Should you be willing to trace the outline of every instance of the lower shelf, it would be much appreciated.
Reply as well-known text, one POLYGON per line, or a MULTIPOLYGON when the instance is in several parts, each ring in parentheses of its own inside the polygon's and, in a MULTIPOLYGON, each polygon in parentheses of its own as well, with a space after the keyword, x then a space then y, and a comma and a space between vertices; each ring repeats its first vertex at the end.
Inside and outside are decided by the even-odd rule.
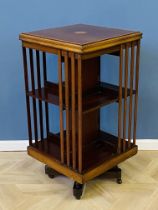
MULTIPOLYGON (((117 155, 117 145, 118 139, 117 137, 102 131, 99 131, 98 134, 97 138, 96 138, 87 146, 83 147, 83 172, 85 172, 90 169, 94 168, 97 166, 110 159, 117 155)), ((39 152, 42 152, 59 161, 60 161, 60 138, 59 134, 52 134, 50 133, 47 139, 41 140, 43 141, 38 141, 38 144, 33 144, 32 146, 36 148, 39 152)), ((126 141, 126 152, 128 149, 127 145, 128 146, 126 141)), ((70 156, 72 156, 71 153, 73 151, 70 151, 70 156)), ((66 151, 65 153, 65 161, 66 159, 66 151)), ((133 146, 133 144, 131 144, 131 149, 133 146)), ((65 142, 65 147, 66 145, 66 140, 65 142)), ((72 159, 71 162, 72 164, 72 159)))
POLYGON ((117 154, 114 156, 103 162, 99 165, 95 167, 91 168, 87 170, 82 173, 78 173, 77 171, 73 170, 69 167, 63 164, 59 161, 48 154, 44 153, 44 152, 37 149, 31 146, 28 146, 27 150, 29 155, 39 161, 47 165, 59 173, 71 178, 72 179, 77 182, 81 184, 83 184, 92 179, 104 173, 110 169, 111 169, 120 163, 136 154, 138 150, 137 144, 130 149, 123 153, 117 154))

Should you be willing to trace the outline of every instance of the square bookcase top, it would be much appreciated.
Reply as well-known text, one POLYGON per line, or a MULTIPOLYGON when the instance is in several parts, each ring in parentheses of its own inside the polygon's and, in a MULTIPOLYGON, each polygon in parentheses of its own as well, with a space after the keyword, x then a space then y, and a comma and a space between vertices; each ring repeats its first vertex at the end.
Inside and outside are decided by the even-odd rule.
POLYGON ((73 25, 56 28, 52 28, 48 29, 35 31, 26 33, 21 33, 20 35, 20 39, 21 41, 30 43, 37 44, 54 48, 72 51, 80 53, 84 53, 99 50, 110 47, 120 44, 125 43, 130 41, 134 41, 139 39, 143 36, 141 32, 119 29, 104 27, 96 26, 81 24, 75 24, 77 25, 73 25))

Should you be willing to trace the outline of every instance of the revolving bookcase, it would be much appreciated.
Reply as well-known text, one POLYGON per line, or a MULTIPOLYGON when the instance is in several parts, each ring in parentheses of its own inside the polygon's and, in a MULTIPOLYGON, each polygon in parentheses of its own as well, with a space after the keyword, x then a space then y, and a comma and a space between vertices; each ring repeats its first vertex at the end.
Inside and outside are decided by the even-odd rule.
MULTIPOLYGON (((118 164, 137 153, 136 136, 137 107, 138 99, 139 64, 140 50, 140 40, 142 37, 142 33, 132 31, 102 27, 80 24, 65 27, 42 30, 26 33, 21 33, 20 38, 22 44, 26 98, 29 141, 29 145, 27 149, 29 155, 45 164, 45 173, 52 178, 59 173, 74 179, 73 195, 79 200, 83 190, 84 183, 106 172, 115 172, 118 183, 121 183, 121 170, 117 166, 118 164), (115 117, 118 123, 117 136, 100 129, 100 108, 113 103, 117 103, 118 113, 115 117), (118 84, 113 84, 102 81, 100 74, 101 64, 100 65, 101 56, 108 54, 118 58, 119 62, 116 68, 116 75, 118 75, 118 84), (48 68, 50 68, 50 62, 49 62, 51 55, 57 57, 57 69, 53 66, 51 70, 53 76, 56 71, 59 77, 57 82, 50 81, 48 77, 48 68), (50 124, 56 124, 58 120, 53 117, 51 110, 52 106, 59 107, 59 132, 52 132, 50 124)), ((110 66, 101 71, 110 71, 110 66)))

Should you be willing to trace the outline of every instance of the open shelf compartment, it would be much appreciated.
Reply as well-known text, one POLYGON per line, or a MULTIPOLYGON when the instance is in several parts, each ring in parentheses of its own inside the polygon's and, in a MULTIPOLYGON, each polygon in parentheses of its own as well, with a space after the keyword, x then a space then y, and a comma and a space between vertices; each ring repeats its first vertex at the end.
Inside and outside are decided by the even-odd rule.
MULTIPOLYGON (((116 85, 111 84, 103 82, 99 82, 95 87, 89 90, 83 94, 83 113, 85 113, 98 109, 103 106, 106 105, 113 103, 118 101, 119 89, 120 88, 116 85)), ((57 105, 59 105, 59 95, 58 84, 49 82, 48 81, 46 86, 41 88, 42 89, 35 89, 34 93, 33 91, 28 92, 28 95, 32 97, 40 100, 43 101, 57 105)), ((65 109, 65 98, 64 94, 63 95, 63 103, 65 109)), ((127 96, 131 95, 130 94, 130 90, 128 88, 127 92, 127 96)), ((124 97, 124 88, 122 88, 122 97, 124 97)), ((64 93, 65 89, 64 82, 63 85, 63 93, 64 93)), ((133 90, 133 94, 135 94, 135 90, 133 90)), ((76 96, 77 98, 77 93, 76 96)))
MULTIPOLYGON (((118 137, 115 136, 111 134, 101 131, 99 131, 97 137, 89 144, 85 146, 83 146, 83 174, 87 171, 96 167, 104 162, 109 160, 118 155, 117 153, 118 141, 118 137)), ((55 134, 49 133, 49 135, 46 139, 38 141, 38 145, 35 144, 35 143, 31 146, 36 148, 39 152, 43 152, 51 157, 55 158, 58 161, 60 161, 60 134, 55 134)), ((126 141, 125 151, 128 151, 128 142, 126 141)), ((66 134, 64 131, 64 141, 66 145, 66 134)), ((134 146, 131 142, 130 149, 134 146)), ((65 161, 66 159, 66 147, 65 149, 65 161)), ((71 160, 71 168, 72 166, 72 158, 71 160)), ((72 154, 72 152, 70 149, 70 154, 72 154)))

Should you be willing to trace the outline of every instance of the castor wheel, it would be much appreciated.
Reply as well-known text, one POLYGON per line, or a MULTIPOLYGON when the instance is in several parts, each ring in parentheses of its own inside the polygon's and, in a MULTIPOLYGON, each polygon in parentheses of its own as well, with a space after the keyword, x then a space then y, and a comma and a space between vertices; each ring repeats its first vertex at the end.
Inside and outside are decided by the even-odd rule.
POLYGON ((58 173, 47 165, 45 165, 45 174, 47 174, 49 178, 54 178, 58 173))
POLYGON ((78 200, 80 200, 83 192, 84 186, 84 184, 79 184, 81 183, 74 182, 73 191, 73 193, 74 197, 78 200))
POLYGON ((120 178, 118 178, 117 181, 118 184, 122 184, 122 179, 120 178))

